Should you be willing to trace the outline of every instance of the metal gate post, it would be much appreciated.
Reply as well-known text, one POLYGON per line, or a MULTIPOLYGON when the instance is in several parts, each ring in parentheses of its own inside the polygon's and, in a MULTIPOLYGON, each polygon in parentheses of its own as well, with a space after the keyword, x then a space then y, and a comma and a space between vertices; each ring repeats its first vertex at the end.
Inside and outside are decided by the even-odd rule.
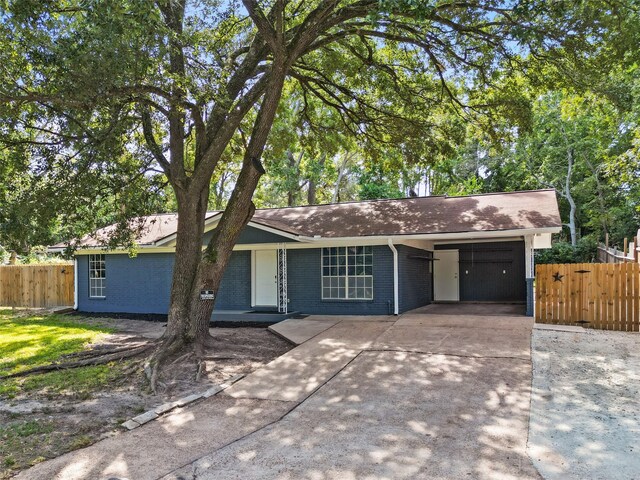
POLYGON ((287 257, 286 244, 279 244, 277 251, 277 267, 278 305, 278 312, 286 314, 288 313, 288 303, 287 280, 287 257))

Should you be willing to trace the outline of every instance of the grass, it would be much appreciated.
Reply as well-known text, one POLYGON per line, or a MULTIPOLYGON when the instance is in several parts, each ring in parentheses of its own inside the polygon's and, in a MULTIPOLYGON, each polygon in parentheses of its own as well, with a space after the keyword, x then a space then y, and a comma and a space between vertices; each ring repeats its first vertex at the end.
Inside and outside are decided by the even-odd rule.
POLYGON ((55 422, 52 420, 47 421, 37 420, 20 420, 0 426, 0 478, 7 476, 8 471, 2 473, 2 469, 10 469, 18 467, 24 467, 23 463, 23 459, 28 452, 36 452, 40 449, 42 444, 50 441, 54 435, 55 427, 55 422))
MULTIPOLYGON (((91 324, 59 315, 42 315, 18 316, 8 309, 0 309, 0 376, 15 373, 61 360, 62 356, 81 351, 90 343, 98 340, 104 335, 111 332, 111 328, 91 324)), ((65 393, 86 397, 92 391, 110 382, 120 374, 122 368, 106 365, 80 368, 0 381, 0 397, 13 398, 24 393, 42 393, 50 396, 65 393)))
MULTIPOLYGON (((112 364, 75 368, 0 380, 0 401, 19 407, 22 402, 36 401, 46 406, 37 412, 13 413, 0 411, 0 479, 8 478, 18 471, 71 450, 84 447, 94 442, 102 429, 109 423, 104 420, 87 418, 80 424, 68 419, 58 405, 77 405, 73 401, 91 399, 95 393, 109 389, 126 378, 122 371, 128 366, 128 362, 118 362, 112 364)), ((89 343, 96 342, 114 329, 82 319, 59 315, 32 314, 0 308, 0 376, 18 372, 59 361, 64 361, 63 356, 84 350, 89 343)))

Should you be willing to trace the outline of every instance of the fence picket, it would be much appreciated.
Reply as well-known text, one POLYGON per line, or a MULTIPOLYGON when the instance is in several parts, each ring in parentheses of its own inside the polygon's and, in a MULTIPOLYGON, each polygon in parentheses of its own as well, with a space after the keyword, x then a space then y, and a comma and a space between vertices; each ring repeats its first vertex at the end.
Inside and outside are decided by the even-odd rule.
POLYGON ((536 266, 536 321, 543 323, 570 324, 581 324, 589 328, 640 332, 640 264, 636 263, 608 264, 553 264, 536 266))
POLYGON ((46 307, 74 305, 74 269, 72 263, 50 265, 22 265, 0 266, 0 305, 16 307, 46 307))

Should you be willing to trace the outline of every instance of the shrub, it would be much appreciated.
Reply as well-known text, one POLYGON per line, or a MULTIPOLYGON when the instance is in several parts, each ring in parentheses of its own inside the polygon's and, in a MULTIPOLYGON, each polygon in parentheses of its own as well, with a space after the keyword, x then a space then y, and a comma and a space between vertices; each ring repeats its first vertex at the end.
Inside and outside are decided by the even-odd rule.
POLYGON ((591 263, 596 261, 597 255, 597 239, 593 236, 589 235, 579 239, 575 248, 570 243, 562 241, 554 243, 550 249, 536 251, 535 256, 535 264, 566 263, 591 263))

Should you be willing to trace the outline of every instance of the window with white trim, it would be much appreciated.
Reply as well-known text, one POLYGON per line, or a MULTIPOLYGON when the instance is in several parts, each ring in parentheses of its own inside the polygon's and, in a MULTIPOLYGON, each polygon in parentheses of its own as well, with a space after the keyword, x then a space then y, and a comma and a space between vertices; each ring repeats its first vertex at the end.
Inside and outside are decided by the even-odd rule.
POLYGON ((106 295, 106 279, 105 256, 104 254, 94 254, 89 256, 89 298, 104 298, 106 295))
POLYGON ((371 246, 354 246, 352 247, 330 247, 322 249, 322 299, 373 300, 373 255, 371 246))

